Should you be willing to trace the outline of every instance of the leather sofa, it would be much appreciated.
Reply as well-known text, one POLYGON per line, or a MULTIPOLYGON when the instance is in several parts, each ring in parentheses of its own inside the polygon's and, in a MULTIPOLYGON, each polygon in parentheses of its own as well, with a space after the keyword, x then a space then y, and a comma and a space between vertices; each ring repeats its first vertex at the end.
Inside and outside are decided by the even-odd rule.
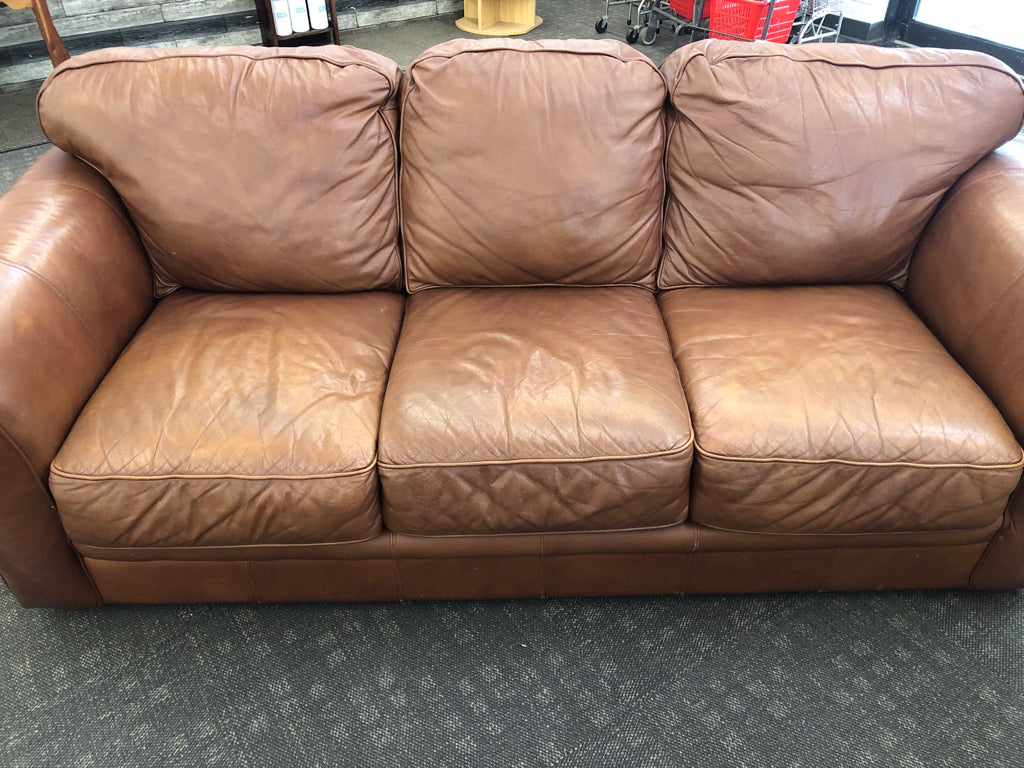
POLYGON ((0 202, 0 573, 22 606, 88 607, 106 602, 306 601, 920 588, 1012 589, 1024 585, 1024 456, 1024 166, 1009 144, 1024 119, 1022 82, 998 61, 970 52, 703 41, 676 50, 661 66, 614 41, 456 41, 427 50, 404 74, 391 60, 353 48, 110 50, 77 56, 56 69, 38 95, 39 120, 54 145, 0 202))

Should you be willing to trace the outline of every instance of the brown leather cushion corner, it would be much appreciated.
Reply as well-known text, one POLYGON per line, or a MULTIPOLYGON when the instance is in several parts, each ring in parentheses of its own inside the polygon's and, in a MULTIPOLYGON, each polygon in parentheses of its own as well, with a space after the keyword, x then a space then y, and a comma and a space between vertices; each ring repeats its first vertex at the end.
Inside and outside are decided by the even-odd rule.
POLYGON ((700 525, 742 532, 802 534, 856 534, 968 530, 996 526, 1021 475, 1022 452, 998 411, 893 290, 883 285, 767 288, 694 288, 669 291, 659 297, 693 416, 696 443, 690 519, 700 525))
POLYGON ((642 285, 653 290, 661 248, 664 195, 664 81, 649 58, 625 45, 611 40, 485 40, 455 40, 429 49, 410 65, 404 85, 402 104, 402 220, 407 288, 539 285, 642 285))
POLYGON ((180 286, 207 291, 263 291, 332 293, 401 288, 398 233, 396 108, 400 68, 381 55, 349 47, 266 48, 239 46, 153 49, 115 48, 78 55, 56 69, 41 89, 38 101, 40 122, 51 142, 101 171, 124 200, 153 264, 156 293, 162 296, 180 286))
POLYGON ((182 290, 161 301, 86 406, 51 466, 51 488, 68 535, 74 543, 104 547, 173 547, 335 543, 365 539, 381 530, 375 448, 384 388, 401 321, 404 297, 384 291, 345 295, 200 294, 182 290))
POLYGON ((1024 95, 1019 78, 1005 64, 981 53, 932 49, 889 49, 851 44, 791 45, 712 40, 678 49, 661 66, 669 85, 667 172, 669 192, 665 221, 665 254, 659 275, 659 287, 873 283, 905 284, 912 249, 944 193, 973 163, 1017 134, 1024 116, 1024 95))
POLYGON ((682 389, 654 297, 643 288, 598 288, 432 289, 411 296, 385 399, 381 425, 380 466, 385 526, 396 532, 417 535, 466 535, 636 529, 672 525, 686 518, 693 436, 682 389))

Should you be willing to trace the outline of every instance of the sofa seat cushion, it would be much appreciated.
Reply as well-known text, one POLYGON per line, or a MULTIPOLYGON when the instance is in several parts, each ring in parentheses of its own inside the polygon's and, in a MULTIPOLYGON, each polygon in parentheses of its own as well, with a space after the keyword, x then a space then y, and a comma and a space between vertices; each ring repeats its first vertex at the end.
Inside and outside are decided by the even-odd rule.
POLYGON ((74 543, 112 547, 187 547, 350 542, 374 536, 380 529, 376 443, 383 392, 402 317, 403 296, 382 292, 342 295, 213 295, 182 290, 161 301, 87 404, 51 466, 51 488, 68 534, 74 543))
POLYGON ((700 524, 733 531, 800 534, 851 534, 967 530, 996 525, 1021 474, 1022 452, 998 411, 893 290, 883 286, 822 286, 773 288, 695 288, 670 291, 659 297, 693 416, 696 441, 691 519, 700 524))
POLYGON ((654 296, 642 288, 433 289, 411 296, 385 400, 381 426, 380 465, 385 525, 393 531, 417 535, 464 535, 634 529, 672 525, 686 519, 693 435, 682 389, 654 296))

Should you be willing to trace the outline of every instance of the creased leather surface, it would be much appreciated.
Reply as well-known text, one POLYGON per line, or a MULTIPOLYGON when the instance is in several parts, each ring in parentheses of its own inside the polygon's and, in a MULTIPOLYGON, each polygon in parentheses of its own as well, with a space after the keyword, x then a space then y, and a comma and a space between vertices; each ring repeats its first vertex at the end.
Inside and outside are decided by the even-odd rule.
POLYGON ((380 465, 385 523, 390 530, 423 535, 509 533, 648 527, 672 524, 685 519, 692 438, 685 401, 654 297, 639 288, 525 288, 517 289, 435 289, 411 296, 384 404, 380 443, 380 465))
POLYGON ((392 119, 385 114, 395 109, 400 69, 386 57, 352 48, 331 46, 318 48, 255 48, 108 49, 74 57, 56 70, 42 87, 38 102, 40 121, 50 141, 99 169, 124 199, 155 267, 157 294, 165 294, 179 285, 203 290, 333 292, 399 288, 401 273, 398 251, 397 148, 392 119))
POLYGON ((913 246, 945 191, 981 157, 1017 134, 1024 116, 1024 96, 1019 79, 1003 63, 979 53, 930 49, 888 49, 848 44, 759 45, 713 40, 680 48, 661 65, 670 90, 667 172, 669 192, 665 226, 665 256, 659 276, 659 287, 870 282, 904 283, 913 246))
POLYGON ((733 530, 796 533, 849 533, 950 530, 987 527, 998 520, 1021 473, 1022 451, 993 405, 891 288, 880 286, 769 288, 695 288, 667 292, 659 297, 693 416, 696 439, 692 518, 697 523, 733 530))
POLYGON ((429 49, 411 64, 402 92, 402 208, 408 290, 415 291, 430 286, 592 285, 635 284, 653 288, 661 245, 664 186, 664 82, 649 58, 615 41, 569 41, 457 40, 429 49))
POLYGON ((403 297, 382 291, 340 296, 199 294, 183 291, 163 299, 88 404, 52 465, 51 486, 66 528, 73 541, 100 546, 160 546, 328 543, 361 539, 378 533, 380 522, 375 465, 376 436, 383 391, 401 320, 403 297))
POLYGON ((98 596, 69 546, 45 483, 48 466, 87 398, 151 309, 150 271, 138 238, 114 192, 95 171, 59 150, 50 150, 0 200, 0 478, 0 572, 16 598, 25 606, 81 607, 98 603, 98 596))
MULTIPOLYGON (((1014 142, 981 161, 951 191, 925 231, 911 265, 907 296, 926 322, 998 406, 1019 439, 1024 439, 1024 356, 1021 349, 1021 329, 1024 325, 1024 149, 1014 142)), ((1024 548, 1024 491, 1017 489, 1006 515, 1005 523, 979 567, 971 583, 982 588, 1007 589, 1024 586, 1022 555, 1024 548)))

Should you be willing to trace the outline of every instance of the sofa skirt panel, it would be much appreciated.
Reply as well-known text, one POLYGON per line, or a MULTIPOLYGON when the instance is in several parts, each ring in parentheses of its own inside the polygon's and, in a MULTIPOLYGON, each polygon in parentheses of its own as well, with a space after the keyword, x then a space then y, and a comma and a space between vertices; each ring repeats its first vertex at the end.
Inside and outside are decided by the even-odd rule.
POLYGON ((972 574, 996 530, 860 536, 789 536, 731 533, 686 523, 666 529, 612 533, 471 537, 412 537, 385 532, 371 541, 341 545, 153 550, 117 550, 79 546, 85 565, 106 603, 123 603, 382 601, 424 599, 462 599, 896 589, 968 588, 972 574))

